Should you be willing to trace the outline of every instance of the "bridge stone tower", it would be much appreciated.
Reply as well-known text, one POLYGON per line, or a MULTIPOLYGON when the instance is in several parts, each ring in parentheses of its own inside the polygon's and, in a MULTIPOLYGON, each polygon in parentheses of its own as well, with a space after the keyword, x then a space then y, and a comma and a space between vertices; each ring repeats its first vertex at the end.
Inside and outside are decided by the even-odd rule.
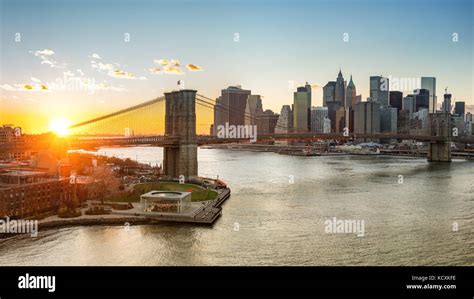
POLYGON ((170 142, 164 149, 164 159, 163 164, 164 170, 164 174, 177 178, 183 175, 186 179, 193 176, 197 176, 198 172, 197 153, 196 121, 195 104, 196 90, 180 90, 167 93, 165 93, 165 136, 170 142))
POLYGON ((451 162, 451 130, 450 121, 451 115, 447 112, 437 112, 429 115, 430 134, 433 139, 430 142, 428 154, 428 162, 451 162))

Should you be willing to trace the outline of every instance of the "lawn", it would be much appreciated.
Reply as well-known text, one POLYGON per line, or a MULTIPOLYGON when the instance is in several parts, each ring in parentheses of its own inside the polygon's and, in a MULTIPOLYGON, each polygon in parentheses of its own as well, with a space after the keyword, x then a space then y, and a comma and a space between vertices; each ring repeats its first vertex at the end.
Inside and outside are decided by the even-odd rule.
POLYGON ((135 185, 132 193, 116 196, 112 198, 108 199, 109 201, 122 202, 140 202, 140 195, 154 190, 167 191, 175 191, 192 192, 191 196, 191 200, 194 202, 212 200, 217 197, 217 192, 214 190, 209 190, 197 185, 191 184, 180 184, 176 182, 149 182, 135 185))

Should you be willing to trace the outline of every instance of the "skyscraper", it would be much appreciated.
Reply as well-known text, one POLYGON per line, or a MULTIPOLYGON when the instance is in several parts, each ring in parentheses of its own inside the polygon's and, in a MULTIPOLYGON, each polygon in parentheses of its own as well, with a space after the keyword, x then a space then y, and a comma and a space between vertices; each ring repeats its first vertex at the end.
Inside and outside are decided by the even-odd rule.
POLYGON ((410 122, 411 124, 409 128, 409 133, 412 135, 427 135, 429 134, 428 130, 429 110, 428 108, 420 108, 417 112, 413 113, 413 118, 410 122))
POLYGON ((346 126, 346 108, 345 108, 341 106, 336 110, 335 117, 335 132, 337 133, 341 133, 346 126))
POLYGON ((345 98, 344 107, 352 107, 355 105, 356 101, 356 88, 354 84, 352 78, 352 74, 350 77, 350 80, 347 86, 345 94, 345 98))
MULTIPOLYGON (((361 102, 356 105, 354 111, 354 133, 380 133, 380 104, 376 102, 361 102)), ((371 141, 378 142, 378 139, 367 139, 364 141, 371 141)))
POLYGON ((380 110, 380 118, 381 122, 380 127, 380 132, 385 133, 396 133, 397 131, 397 108, 393 107, 381 107, 380 110))
POLYGON ((452 95, 447 93, 447 90, 446 93, 444 95, 444 100, 442 106, 442 110, 445 112, 451 113, 451 97, 452 95))
POLYGON ((302 133, 309 132, 311 129, 311 87, 308 83, 303 87, 298 87, 296 92, 294 92, 293 118, 293 128, 294 132, 298 132, 302 133))
POLYGON ((467 112, 466 117, 466 122, 473 122, 473 114, 469 112, 467 112))
POLYGON ((341 106, 344 106, 345 100, 345 84, 344 79, 340 70, 337 77, 335 87, 335 101, 340 103, 341 106))
POLYGON ((223 107, 222 102, 222 98, 220 95, 217 99, 216 97, 216 103, 214 107, 214 122, 212 126, 212 135, 216 136, 217 134, 217 129, 219 125, 225 124, 225 122, 228 122, 228 113, 226 113, 227 109, 223 107))
POLYGON ((423 89, 420 89, 414 90, 415 104, 415 110, 418 111, 422 108, 425 108, 429 110, 429 100, 430 102, 429 94, 429 90, 421 88, 423 89))
POLYGON ((293 112, 290 106, 288 105, 283 105, 275 128, 275 133, 290 133, 292 132, 293 124, 293 112))
POLYGON ((275 127, 277 123, 279 116, 280 115, 276 114, 271 110, 267 109, 266 111, 260 112, 256 115, 256 120, 257 130, 258 134, 271 134, 275 133, 275 127))
POLYGON ((323 106, 328 107, 328 118, 330 119, 331 123, 331 130, 335 130, 335 115, 337 108, 343 105, 343 103, 341 102, 336 102, 335 92, 336 88, 336 82, 334 81, 329 81, 323 88, 323 106))
POLYGON ((398 111, 402 110, 402 105, 403 93, 399 91, 390 91, 389 94, 389 103, 391 107, 393 107, 397 108, 397 112, 398 111))
POLYGON ((371 76, 370 79, 370 97, 371 101, 379 103, 382 106, 389 106, 389 79, 381 76, 371 76))
POLYGON ((454 113, 458 115, 458 116, 462 116, 464 120, 465 112, 465 102, 461 101, 456 101, 455 104, 454 113))
POLYGON ((328 103, 331 103, 335 101, 335 94, 336 82, 334 81, 329 81, 323 88, 323 106, 326 107, 328 106, 328 103))
POLYGON ((362 95, 357 95, 355 98, 355 102, 353 103, 352 107, 354 110, 355 105, 358 103, 362 101, 362 95))
POLYGON ((324 126, 325 122, 328 118, 328 108, 326 107, 312 107, 311 110, 311 132, 322 133, 326 133, 324 130, 324 126))
POLYGON ((410 118, 411 118, 414 112, 416 112, 415 101, 415 99, 413 95, 407 95, 407 96, 403 98, 402 107, 403 110, 407 111, 410 118))
POLYGON ((434 77, 421 77, 421 88, 429 91, 429 113, 435 113, 437 109, 436 87, 436 78, 434 77))
POLYGON ((254 125, 255 123, 255 117, 263 112, 261 96, 259 95, 248 95, 246 104, 245 115, 245 124, 248 125, 254 125))
POLYGON ((221 91, 222 104, 224 108, 228 108, 228 119, 229 125, 245 125, 245 111, 248 97, 251 93, 251 91, 242 89, 241 86, 231 86, 221 91))

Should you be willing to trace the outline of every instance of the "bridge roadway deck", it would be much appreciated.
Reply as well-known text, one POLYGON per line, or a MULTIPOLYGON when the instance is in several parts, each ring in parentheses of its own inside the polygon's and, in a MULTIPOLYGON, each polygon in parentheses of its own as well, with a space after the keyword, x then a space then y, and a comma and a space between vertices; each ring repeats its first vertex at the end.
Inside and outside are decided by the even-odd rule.
MULTIPOLYGON (((65 149, 87 149, 108 146, 129 146, 150 145, 162 147, 175 147, 180 145, 180 140, 179 136, 169 136, 157 135, 155 136, 139 136, 127 137, 113 136, 109 137, 101 136, 70 136, 66 138, 48 138, 41 140, 36 139, 32 142, 28 142, 28 139, 10 143, 6 143, 0 144, 0 151, 4 152, 15 151, 41 150, 61 147, 65 149)), ((346 141, 357 139, 385 139, 414 140, 424 142, 443 142, 450 141, 458 143, 470 144, 474 144, 474 137, 454 137, 450 139, 443 137, 414 135, 392 134, 350 134, 346 136, 339 134, 332 133, 328 134, 318 133, 293 133, 289 134, 264 134, 258 136, 257 141, 296 140, 302 141, 321 140, 335 140, 346 141)), ((196 136, 196 142, 199 146, 217 144, 233 143, 237 142, 242 143, 249 143, 252 141, 248 138, 217 138, 216 136, 202 135, 196 136)))

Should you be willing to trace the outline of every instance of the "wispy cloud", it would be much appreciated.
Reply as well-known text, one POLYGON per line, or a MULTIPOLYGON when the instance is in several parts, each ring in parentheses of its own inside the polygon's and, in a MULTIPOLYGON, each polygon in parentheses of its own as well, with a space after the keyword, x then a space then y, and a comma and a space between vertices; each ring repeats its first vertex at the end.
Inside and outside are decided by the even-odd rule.
POLYGON ((94 53, 89 56, 89 57, 94 59, 98 59, 98 60, 102 59, 100 55, 96 53, 94 53))
POLYGON ((44 49, 42 50, 30 51, 30 53, 37 57, 41 60, 41 64, 45 64, 50 66, 52 68, 64 68, 66 64, 59 64, 52 58, 55 54, 54 50, 48 49, 44 49))
POLYGON ((98 83, 96 82, 95 78, 89 78, 82 76, 76 76, 73 72, 67 71, 63 73, 63 77, 51 82, 45 83, 40 79, 32 77, 31 79, 32 83, 10 84, 4 84, 0 85, 0 89, 13 92, 47 92, 56 91, 85 92, 92 94, 96 91, 103 91, 126 92, 128 90, 122 86, 118 86, 110 85, 105 81, 98 83))
MULTIPOLYGON (((110 63, 106 63, 98 62, 94 60, 90 61, 92 68, 97 70, 100 72, 106 72, 108 76, 110 76, 116 78, 126 79, 139 80, 146 80, 146 77, 142 76, 136 76, 132 73, 121 69, 117 67, 110 63)), ((117 63, 115 63, 115 65, 120 65, 117 63)))
POLYGON ((169 63, 169 60, 165 59, 156 59, 155 58, 154 63, 164 66, 169 65, 170 61, 169 63))
POLYGON ((4 84, 0 85, 0 89, 2 89, 8 91, 13 91, 17 92, 28 91, 34 92, 39 91, 49 91, 49 87, 45 84, 44 83, 36 82, 36 83, 16 84, 10 85, 12 84, 4 84))
POLYGON ((162 74, 162 70, 159 68, 151 68, 149 69, 150 73, 157 75, 162 74))
POLYGON ((114 70, 114 66, 112 64, 108 63, 97 62, 93 60, 91 62, 91 67, 98 70, 103 71, 112 71, 114 70))
POLYGON ((136 77, 133 73, 127 72, 123 70, 119 69, 114 69, 113 71, 109 71, 108 75, 116 78, 131 79, 147 80, 146 79, 146 77, 136 77))
POLYGON ((165 66, 163 69, 164 73, 171 74, 176 74, 180 75, 185 73, 179 68, 170 66, 165 66))

